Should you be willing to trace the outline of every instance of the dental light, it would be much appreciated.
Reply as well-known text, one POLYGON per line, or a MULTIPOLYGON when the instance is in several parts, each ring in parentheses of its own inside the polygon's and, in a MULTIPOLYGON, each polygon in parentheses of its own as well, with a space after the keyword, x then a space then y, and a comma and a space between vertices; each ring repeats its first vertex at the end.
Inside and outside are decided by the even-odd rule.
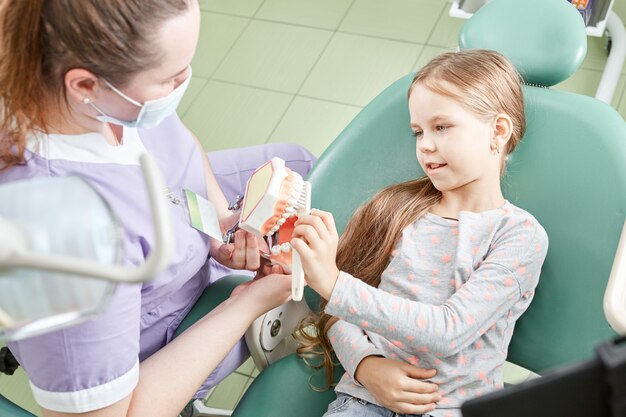
POLYGON ((0 186, 0 341, 16 340, 34 336, 92 318, 104 309, 118 283, 137 283, 154 278, 167 264, 173 249, 172 234, 167 201, 163 196, 164 181, 152 157, 145 154, 140 159, 152 210, 155 235, 155 243, 145 263, 139 267, 131 268, 119 265, 121 257, 121 230, 109 206, 91 186, 77 177, 47 178, 18 181, 0 186))

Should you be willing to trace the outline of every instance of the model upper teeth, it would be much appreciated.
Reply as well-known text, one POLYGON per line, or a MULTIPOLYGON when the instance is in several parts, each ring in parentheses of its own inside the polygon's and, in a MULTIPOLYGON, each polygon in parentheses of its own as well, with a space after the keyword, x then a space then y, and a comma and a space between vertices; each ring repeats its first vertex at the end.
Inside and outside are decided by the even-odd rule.
POLYGON ((274 225, 266 235, 267 237, 271 237, 277 230, 278 232, 279 227, 278 225, 274 225))
POLYGON ((285 222, 289 218, 297 215, 298 210, 304 207, 305 203, 306 197, 303 192, 304 188, 304 184, 301 179, 294 182, 294 189, 291 194, 289 199, 287 201, 287 206, 285 209, 285 211, 277 221, 275 225, 267 232, 266 236, 269 237, 275 234, 285 222))

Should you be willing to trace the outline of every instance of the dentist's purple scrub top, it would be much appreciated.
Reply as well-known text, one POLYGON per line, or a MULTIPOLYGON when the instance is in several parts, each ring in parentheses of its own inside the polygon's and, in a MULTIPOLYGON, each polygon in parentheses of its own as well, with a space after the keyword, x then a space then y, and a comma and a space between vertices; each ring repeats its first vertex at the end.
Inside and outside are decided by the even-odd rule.
MULTIPOLYGON (((171 204, 175 246, 172 263, 154 280, 143 284, 119 285, 108 307, 98 318, 69 328, 9 344, 10 348, 28 374, 36 401, 43 407, 54 411, 75 413, 91 411, 113 404, 131 393, 139 379, 139 363, 171 341, 174 332, 207 285, 224 275, 228 270, 209 259, 209 238, 191 227, 184 208, 171 204)), ((153 239, 150 210, 138 156, 147 151, 154 156, 173 195, 181 198, 184 188, 206 197, 206 186, 201 151, 193 138, 177 116, 173 115, 156 128, 145 130, 124 128, 122 146, 109 146, 101 135, 94 133, 75 135, 34 135, 29 140, 26 153, 27 163, 0 173, 0 183, 27 178, 77 175, 89 182, 108 202, 125 230, 123 265, 131 266, 142 264, 150 251, 153 239)), ((227 198, 231 200, 244 190, 246 180, 254 169, 275 156, 281 156, 291 168, 305 177, 315 159, 309 152, 298 146, 286 144, 272 144, 208 153, 212 168, 227 198)), ((242 339, 207 380, 197 395, 202 395, 240 365, 249 355, 242 339)))

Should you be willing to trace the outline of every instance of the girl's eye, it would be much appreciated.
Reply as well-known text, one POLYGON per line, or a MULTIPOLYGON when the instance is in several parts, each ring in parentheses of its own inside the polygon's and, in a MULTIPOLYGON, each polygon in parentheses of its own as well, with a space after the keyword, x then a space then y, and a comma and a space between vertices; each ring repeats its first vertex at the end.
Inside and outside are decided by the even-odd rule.
POLYGON ((413 131, 412 135, 417 138, 421 138, 423 134, 423 132, 421 131, 413 131))
POLYGON ((437 125, 436 128, 437 131, 440 132, 444 132, 449 129, 450 126, 446 125, 437 125))

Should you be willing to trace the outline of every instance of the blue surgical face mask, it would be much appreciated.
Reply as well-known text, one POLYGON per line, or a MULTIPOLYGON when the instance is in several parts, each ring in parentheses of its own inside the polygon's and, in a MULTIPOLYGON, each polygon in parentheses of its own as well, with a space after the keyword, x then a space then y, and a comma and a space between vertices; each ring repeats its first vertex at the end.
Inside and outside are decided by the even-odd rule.
POLYGON ((192 73, 190 65, 188 68, 188 78, 177 87, 173 91, 167 95, 158 99, 146 101, 142 104, 124 94, 110 83, 105 81, 111 89, 127 101, 141 109, 136 119, 131 121, 121 120, 106 114, 93 102, 88 103, 101 114, 95 117, 100 121, 128 127, 149 128, 157 126, 166 118, 175 112, 190 82, 192 73))

